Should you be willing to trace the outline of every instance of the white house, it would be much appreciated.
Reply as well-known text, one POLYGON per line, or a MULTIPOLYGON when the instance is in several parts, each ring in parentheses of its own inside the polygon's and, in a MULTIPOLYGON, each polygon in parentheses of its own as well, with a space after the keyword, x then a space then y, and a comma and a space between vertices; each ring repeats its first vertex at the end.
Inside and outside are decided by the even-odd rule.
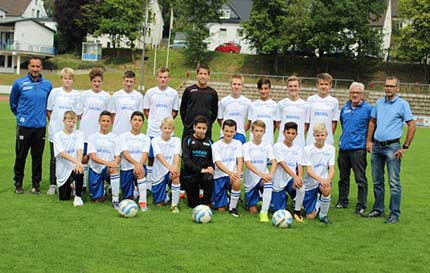
POLYGON ((20 73, 20 66, 22 59, 32 55, 45 56, 54 56, 55 52, 54 43, 55 25, 47 18, 47 14, 42 0, 16 0, 12 1, 0 0, 0 73, 20 73))
MULTIPOLYGON (((147 34, 146 36, 145 43, 148 45, 156 46, 160 45, 162 39, 162 35, 164 24, 160 7, 157 0, 148 0, 148 6, 150 22, 148 22, 147 34)), ((96 42, 101 43, 104 48, 108 47, 112 47, 111 41, 107 35, 103 35, 98 37, 93 37, 89 35, 87 38, 87 41, 92 42, 96 42)), ((130 41, 124 37, 121 41, 119 47, 126 48, 130 46, 130 41)), ((143 32, 142 37, 135 42, 135 47, 141 49, 143 48, 143 32)))
POLYGON ((241 48, 241 53, 251 54, 255 54, 255 50, 251 49, 248 42, 244 39, 243 30, 241 23, 248 22, 252 6, 252 0, 230 0, 222 7, 222 15, 220 18, 220 22, 212 22, 208 24, 210 35, 207 40, 208 44, 208 50, 212 51, 219 45, 226 42, 234 42, 240 44, 241 48))

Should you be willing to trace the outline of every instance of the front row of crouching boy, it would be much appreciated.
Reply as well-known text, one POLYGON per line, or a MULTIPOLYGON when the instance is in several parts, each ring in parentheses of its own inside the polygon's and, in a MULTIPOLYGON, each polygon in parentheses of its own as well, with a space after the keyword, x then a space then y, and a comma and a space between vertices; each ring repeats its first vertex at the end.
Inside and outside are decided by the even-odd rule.
MULTIPOLYGON (((246 166, 244 177, 245 198, 248 209, 253 215, 258 212, 257 205, 260 201, 260 191, 262 190, 262 203, 259 216, 261 222, 267 222, 269 208, 273 210, 285 209, 287 198, 286 193, 295 200, 294 219, 299 222, 304 222, 300 212, 303 204, 307 218, 314 219, 319 211, 320 222, 330 223, 327 217, 330 203, 331 180, 334 174, 335 149, 332 145, 326 144, 327 130, 324 124, 316 124, 313 129, 314 144, 303 149, 292 143, 297 135, 297 123, 287 122, 283 129, 284 141, 272 146, 261 141, 265 131, 265 123, 260 120, 253 121, 251 129, 253 139, 243 145, 233 138, 237 128, 236 121, 226 120, 222 124, 223 138, 214 143, 206 136, 208 121, 204 116, 197 116, 194 121, 194 134, 182 140, 182 167, 180 172, 181 140, 172 136, 174 129, 174 122, 172 118, 164 118, 160 127, 162 135, 151 140, 141 132, 145 117, 137 110, 131 116, 131 130, 118 137, 109 131, 112 121, 110 112, 104 110, 99 117, 99 131, 89 137, 88 153, 90 157, 90 169, 89 178, 90 198, 97 202, 103 202, 105 197, 104 180, 110 181, 113 207, 118 208, 120 186, 125 199, 135 199, 139 196, 139 205, 142 211, 147 211, 147 188, 145 165, 151 143, 154 150, 153 185, 152 190, 155 204, 164 205, 170 200, 165 191, 168 184, 171 188, 171 210, 175 213, 179 212, 180 180, 187 193, 189 207, 194 207, 200 204, 205 204, 221 211, 228 209, 231 215, 238 217, 237 205, 240 197, 241 181, 241 172, 244 161, 246 166), (204 192, 203 198, 198 195, 201 188, 204 192), (304 166, 307 172, 302 181, 304 166)), ((73 181, 75 185, 75 196, 73 204, 77 206, 83 205, 82 197, 83 169, 81 162, 83 146, 83 134, 75 130, 76 114, 72 111, 67 111, 64 115, 64 130, 57 133, 54 137, 54 148, 58 167, 56 171, 60 200, 70 200, 73 181)))

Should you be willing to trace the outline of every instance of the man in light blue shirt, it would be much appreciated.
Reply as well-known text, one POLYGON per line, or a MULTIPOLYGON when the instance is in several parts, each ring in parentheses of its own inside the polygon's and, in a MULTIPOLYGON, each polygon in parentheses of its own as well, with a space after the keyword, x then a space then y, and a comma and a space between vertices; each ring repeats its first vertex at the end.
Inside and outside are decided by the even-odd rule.
POLYGON ((385 97, 378 99, 372 112, 367 137, 367 151, 371 153, 372 176, 374 187, 375 202, 372 211, 364 216, 372 218, 384 216, 384 166, 387 165, 389 186, 391 195, 390 202, 390 215, 385 221, 386 224, 393 224, 399 222, 400 213, 401 195, 400 172, 400 163, 411 143, 415 133, 416 127, 410 107, 407 101, 402 99, 397 95, 400 89, 400 81, 395 77, 390 77, 385 80, 385 97), (408 126, 406 138, 402 147, 399 140, 402 136, 404 121, 408 126))
POLYGON ((350 99, 342 108, 340 114, 340 121, 342 128, 342 134, 340 138, 339 147, 338 165, 339 169, 339 198, 335 208, 347 208, 349 203, 348 197, 349 193, 351 169, 353 170, 355 179, 357 186, 357 201, 355 209, 355 214, 362 215, 367 205, 368 181, 366 175, 367 160, 366 149, 366 141, 369 121, 373 107, 364 100, 364 84, 353 81, 349 89, 350 99))
POLYGON ((32 158, 32 187, 31 192, 35 194, 40 193, 40 184, 42 172, 42 157, 45 143, 47 98, 52 88, 52 84, 47 79, 43 78, 40 72, 42 68, 42 60, 38 57, 31 57, 28 66, 29 73, 25 76, 15 81, 12 87, 10 97, 10 109, 16 117, 17 126, 16 135, 16 156, 14 168, 15 191, 18 195, 23 193, 23 181, 26 158, 30 149, 32 158))

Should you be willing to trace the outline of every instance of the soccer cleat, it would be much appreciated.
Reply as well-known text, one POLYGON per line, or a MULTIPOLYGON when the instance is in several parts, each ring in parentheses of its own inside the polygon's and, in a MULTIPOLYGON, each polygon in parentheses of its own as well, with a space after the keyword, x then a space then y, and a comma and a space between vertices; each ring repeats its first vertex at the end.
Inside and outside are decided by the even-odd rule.
POLYGON ((180 211, 178 205, 171 205, 171 212, 174 213, 179 213, 180 211))
POLYGON ((31 192, 33 194, 40 194, 40 189, 37 187, 32 187, 31 192))
POLYGON ((83 206, 84 203, 81 197, 77 196, 74 197, 73 206, 75 207, 79 206, 83 206))
POLYGON ((181 190, 180 193, 180 199, 184 199, 186 197, 185 193, 186 192, 181 190))
POLYGON ((331 224, 331 223, 328 218, 329 217, 325 216, 321 218, 320 217, 320 222, 324 223, 325 224, 331 224))
POLYGON ((336 209, 340 209, 347 208, 347 206, 342 204, 343 203, 337 203, 335 206, 336 209))
POLYGON ((295 221, 300 222, 304 222, 304 219, 301 215, 297 214, 293 214, 293 216, 295 220, 295 221))
POLYGON ((17 194, 23 194, 24 193, 24 189, 21 187, 16 187, 15 192, 17 194))
POLYGON ((142 212, 144 212, 148 210, 148 208, 146 202, 139 202, 139 206, 142 212))
POLYGON ((260 222, 269 222, 268 213, 266 212, 260 212, 259 216, 260 220, 260 222))
POLYGON ((363 214, 362 216, 364 217, 371 218, 384 217, 385 215, 384 213, 379 211, 374 210, 372 211, 371 212, 367 214, 363 214))
POLYGON ((47 195, 54 195, 56 192, 56 185, 50 185, 48 191, 47 190, 47 195))
POLYGON ((399 222, 399 219, 397 217, 393 216, 389 216, 387 220, 384 221, 385 224, 394 224, 399 222))
POLYGON ((240 216, 237 209, 235 208, 229 210, 229 214, 233 215, 232 216, 237 218, 240 217, 240 216))
POLYGON ((362 208, 356 208, 354 214, 361 216, 365 215, 364 214, 364 211, 366 211, 362 208))
POLYGON ((112 201, 112 205, 115 210, 118 210, 119 208, 119 202, 117 201, 112 201))

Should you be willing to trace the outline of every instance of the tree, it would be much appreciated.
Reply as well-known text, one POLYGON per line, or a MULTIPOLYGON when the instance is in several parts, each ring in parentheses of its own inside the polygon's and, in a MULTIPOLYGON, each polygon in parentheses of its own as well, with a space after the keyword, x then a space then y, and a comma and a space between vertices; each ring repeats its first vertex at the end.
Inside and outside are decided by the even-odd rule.
POLYGON ((81 6, 82 6, 88 3, 88 0, 55 0, 54 18, 58 25, 58 31, 56 35, 56 46, 58 53, 69 52, 80 52, 82 44, 86 36, 87 32, 87 25, 79 25, 78 23, 82 18, 81 10, 81 6))
POLYGON ((97 4, 91 3, 82 7, 82 19, 79 24, 88 26, 88 33, 94 36, 108 35, 114 48, 118 46, 123 38, 127 38, 132 50, 132 60, 135 61, 135 43, 138 38, 142 36, 144 23, 144 11, 145 9, 143 0, 129 0, 125 1, 109 0, 105 0, 101 1, 97 1, 97 4))
POLYGON ((402 55, 413 60, 418 60, 423 63, 427 62, 428 65, 430 54, 430 2, 427 0, 400 0, 400 15, 407 23, 404 27, 400 29, 400 43, 399 50, 402 55))
POLYGON ((221 13, 221 9, 226 0, 210 0, 206 1, 196 0, 177 0, 174 2, 179 20, 180 24, 179 25, 184 31, 186 33, 187 47, 185 51, 186 62, 190 64, 195 64, 203 61, 207 61, 208 57, 207 50, 207 43, 206 41, 209 36, 209 30, 207 26, 208 22, 219 20, 221 13))

